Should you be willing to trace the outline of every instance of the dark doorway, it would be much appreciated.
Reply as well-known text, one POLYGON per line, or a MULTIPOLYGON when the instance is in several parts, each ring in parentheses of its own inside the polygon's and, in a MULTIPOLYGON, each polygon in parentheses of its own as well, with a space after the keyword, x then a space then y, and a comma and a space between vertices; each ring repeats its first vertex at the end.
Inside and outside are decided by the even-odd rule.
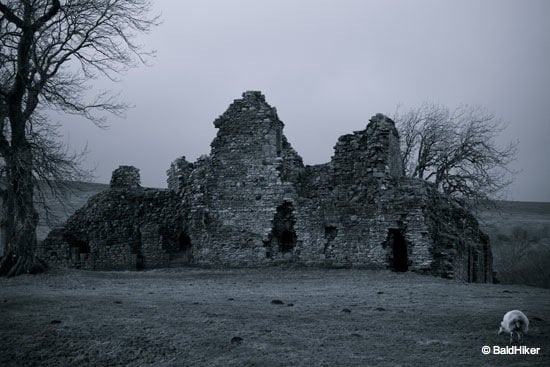
POLYGON ((325 239, 329 242, 333 240, 337 237, 338 233, 338 228, 334 226, 328 225, 326 226, 325 227, 325 239))
POLYGON ((179 259, 178 263, 184 264, 188 264, 192 262, 192 242, 190 236, 185 232, 181 232, 178 239, 178 253, 174 257, 179 259))
POLYGON ((182 232, 179 237, 179 242, 178 240, 179 246, 179 251, 184 252, 186 252, 190 250, 192 246, 191 245, 191 240, 189 236, 184 232, 182 232))
POLYGON ((390 267, 395 271, 400 272, 404 272, 408 270, 408 253, 407 244, 405 239, 400 229, 389 229, 387 242, 389 246, 391 252, 390 261, 390 267))
POLYGON ((280 252, 291 252, 294 247, 296 239, 296 236, 294 232, 289 230, 285 230, 280 234, 279 239, 280 252))
POLYGON ((136 254, 136 270, 144 270, 145 268, 145 260, 142 254, 141 253, 137 253, 139 254, 136 254))
POLYGON ((90 252, 90 248, 89 243, 85 241, 77 238, 73 236, 64 236, 65 241, 69 244, 70 250, 70 254, 73 267, 80 268, 86 260, 90 252))
POLYGON ((162 247, 169 257, 169 266, 176 267, 188 265, 193 262, 193 246, 192 239, 185 230, 180 230, 176 231, 162 227, 159 231, 162 239, 162 247))
POLYGON ((325 225, 325 236, 326 241, 324 245, 323 255, 324 254, 325 255, 325 259, 332 257, 332 250, 333 248, 332 243, 337 236, 338 234, 338 228, 335 226, 329 225, 325 225))
POLYGON ((270 257, 275 253, 291 253, 294 249, 297 242, 297 238, 294 226, 296 220, 294 216, 294 211, 292 203, 288 202, 285 202, 278 206, 273 220, 273 226, 270 237, 270 240, 266 242, 266 256, 270 257))

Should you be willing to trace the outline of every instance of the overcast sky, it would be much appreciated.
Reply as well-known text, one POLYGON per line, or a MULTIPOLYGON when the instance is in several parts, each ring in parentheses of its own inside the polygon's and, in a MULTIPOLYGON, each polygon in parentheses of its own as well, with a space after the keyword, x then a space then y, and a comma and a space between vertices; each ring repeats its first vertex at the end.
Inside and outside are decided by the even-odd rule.
POLYGON ((307 164, 329 162, 338 136, 365 128, 369 118, 379 112, 392 115, 399 104, 404 110, 427 101, 454 107, 460 104, 482 105, 510 124, 500 143, 519 138, 519 153, 515 168, 522 169, 508 195, 510 200, 550 201, 550 0, 399 1, 395 0, 203 0, 199 1, 157 0, 154 8, 162 14, 163 24, 143 39, 143 43, 158 53, 149 66, 131 70, 116 84, 98 83, 98 87, 120 91, 124 100, 134 105, 124 119, 110 117, 108 130, 100 130, 88 122, 76 119, 64 120, 66 140, 76 150, 87 142, 90 152, 86 165, 96 168, 96 181, 107 183, 113 170, 120 165, 134 165, 141 170, 142 185, 153 187, 166 187, 166 171, 173 159, 184 155, 191 161, 210 152, 210 143, 217 132, 212 123, 244 90, 261 90, 285 124, 285 135, 307 164))

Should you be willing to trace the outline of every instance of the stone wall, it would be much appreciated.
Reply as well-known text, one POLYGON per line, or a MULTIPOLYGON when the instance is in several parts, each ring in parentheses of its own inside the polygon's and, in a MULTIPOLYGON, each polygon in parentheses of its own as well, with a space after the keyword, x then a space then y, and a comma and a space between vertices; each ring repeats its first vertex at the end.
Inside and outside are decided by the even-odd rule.
POLYGON ((489 242, 489 237, 481 231, 475 218, 471 213, 453 204, 435 190, 432 187, 426 207, 426 215, 433 244, 430 251, 434 261, 431 273, 449 278, 454 278, 472 282, 493 282, 492 254, 489 242))
POLYGON ((174 161, 167 172, 168 191, 143 189, 139 186, 139 172, 134 167, 122 167, 113 172, 112 189, 95 197, 62 228, 53 231, 44 243, 44 253, 52 263, 64 266, 78 264, 85 268, 133 268, 193 264, 216 266, 258 266, 285 263, 346 267, 357 266, 419 272, 468 281, 488 282, 492 280, 492 263, 490 247, 473 216, 445 198, 425 182, 404 177, 398 133, 392 120, 381 114, 372 117, 365 129, 338 138, 331 162, 306 167, 283 133, 284 124, 260 92, 246 92, 213 122, 218 130, 209 154, 190 164, 182 157, 174 161))
POLYGON ((211 154, 198 169, 197 174, 191 174, 188 179, 189 185, 184 190, 185 206, 190 208, 191 223, 197 215, 207 218, 206 222, 191 227, 190 231, 194 246, 194 259, 199 263, 207 263, 235 265, 246 265, 267 263, 266 252, 271 251, 273 257, 277 257, 276 249, 269 250, 272 223, 278 207, 285 201, 293 202, 295 195, 293 186, 282 177, 293 177, 298 170, 303 168, 302 161, 285 138, 282 131, 284 125, 278 118, 276 110, 267 104, 263 95, 258 92, 245 92, 242 99, 235 100, 224 114, 214 121, 214 125, 218 128, 218 132, 212 144, 211 154))
POLYGON ((184 231, 179 199, 173 191, 166 190, 144 189, 139 186, 139 171, 133 167, 123 166, 114 171, 110 189, 91 197, 85 206, 70 217, 63 227, 54 228, 38 248, 38 255, 48 261, 51 267, 74 267, 86 269, 134 269, 148 267, 170 266, 172 260, 182 256, 180 237, 184 231))
POLYGON ((167 177, 167 184, 169 190, 178 192, 182 190, 188 184, 187 179, 193 169, 193 164, 188 162, 184 155, 171 163, 170 168, 166 171, 167 177))
POLYGON ((110 183, 110 187, 115 188, 130 189, 128 190, 141 188, 140 179, 139 169, 135 167, 131 166, 121 166, 113 171, 110 183))

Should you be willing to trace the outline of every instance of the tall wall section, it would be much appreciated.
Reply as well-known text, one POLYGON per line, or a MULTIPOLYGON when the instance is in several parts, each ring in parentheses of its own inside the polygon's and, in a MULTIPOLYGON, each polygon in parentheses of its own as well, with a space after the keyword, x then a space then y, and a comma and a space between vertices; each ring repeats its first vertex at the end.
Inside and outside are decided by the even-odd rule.
POLYGON ((211 153, 194 164, 194 169, 186 178, 188 185, 181 190, 185 205, 189 208, 187 221, 190 237, 193 243, 193 255, 196 263, 240 265, 262 264, 284 256, 290 251, 279 251, 281 247, 273 243, 273 222, 283 209, 292 213, 296 196, 295 190, 290 181, 303 167, 302 160, 292 148, 283 133, 284 124, 279 120, 275 108, 268 105, 260 92, 245 92, 242 99, 235 100, 224 114, 213 122, 218 132, 211 145, 211 153))

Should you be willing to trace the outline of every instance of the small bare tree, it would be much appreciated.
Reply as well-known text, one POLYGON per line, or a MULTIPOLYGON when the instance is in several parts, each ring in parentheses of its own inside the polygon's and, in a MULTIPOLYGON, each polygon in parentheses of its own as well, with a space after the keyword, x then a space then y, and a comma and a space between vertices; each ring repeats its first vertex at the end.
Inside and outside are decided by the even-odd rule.
POLYGON ((0 0, 0 144, 1 172, 5 180, 0 192, 3 205, 2 222, 5 232, 6 250, 0 266, 0 275, 15 275, 41 269, 44 265, 34 256, 37 220, 34 191, 38 178, 51 182, 57 179, 71 177, 78 165, 75 156, 71 157, 55 139, 54 126, 47 121, 45 111, 54 109, 71 114, 81 115, 99 125, 104 124, 104 118, 97 114, 103 112, 120 113, 128 106, 117 101, 116 96, 104 92, 89 100, 90 81, 99 76, 105 76, 114 80, 118 74, 143 61, 147 54, 136 40, 137 35, 148 31, 159 22, 157 17, 150 17, 151 4, 150 0, 0 0))
POLYGON ((502 147, 497 144, 496 139, 505 127, 500 120, 480 107, 464 105, 452 110, 444 106, 425 103, 420 107, 403 114, 396 113, 394 120, 400 133, 403 157, 403 165, 408 176, 422 179, 434 183, 439 190, 464 203, 475 205, 490 199, 511 183, 515 172, 507 166, 516 158, 518 142, 512 142, 502 147))

